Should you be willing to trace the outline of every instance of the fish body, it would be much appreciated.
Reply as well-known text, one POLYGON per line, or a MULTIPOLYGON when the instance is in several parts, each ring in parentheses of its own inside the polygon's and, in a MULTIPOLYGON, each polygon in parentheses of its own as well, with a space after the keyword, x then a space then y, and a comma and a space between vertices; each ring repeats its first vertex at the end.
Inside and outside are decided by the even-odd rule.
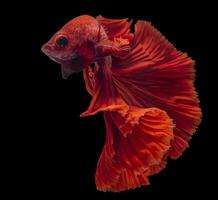
POLYGON ((54 61, 61 64, 62 74, 65 79, 74 72, 83 71, 86 88, 92 98, 88 109, 82 113, 81 117, 93 115, 99 112, 103 112, 106 126, 106 141, 98 162, 95 178, 97 190, 119 192, 149 184, 149 177, 165 168, 168 158, 177 159, 188 146, 189 141, 200 123, 202 114, 193 82, 195 74, 194 67, 194 62, 188 55, 176 50, 173 45, 164 38, 165 37, 148 22, 139 20, 135 25, 135 33, 130 32, 130 26, 132 22, 127 19, 108 19, 101 16, 94 18, 87 15, 83 15, 73 19, 62 28, 42 47, 42 51, 54 61), (94 62, 94 70, 89 66, 94 62))

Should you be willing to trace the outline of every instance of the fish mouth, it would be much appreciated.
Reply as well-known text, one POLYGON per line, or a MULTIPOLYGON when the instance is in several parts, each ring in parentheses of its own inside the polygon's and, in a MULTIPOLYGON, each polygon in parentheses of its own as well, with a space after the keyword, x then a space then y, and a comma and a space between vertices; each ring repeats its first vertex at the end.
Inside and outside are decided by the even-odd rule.
POLYGON ((49 57, 51 60, 60 64, 65 61, 67 61, 62 59, 61 59, 54 56, 49 56, 49 57))
POLYGON ((49 54, 49 58, 55 62, 59 63, 60 64, 64 63, 65 62, 74 62, 72 61, 76 60, 77 57, 79 57, 75 54, 74 54, 70 56, 59 57, 50 55, 49 54))
POLYGON ((48 44, 43 45, 41 49, 43 53, 49 57, 49 58, 55 62, 59 63, 60 64, 64 62, 68 62, 68 61, 76 59, 78 56, 76 52, 74 52, 70 55, 61 55, 58 53, 54 53, 54 49, 53 45, 46 43, 48 44))

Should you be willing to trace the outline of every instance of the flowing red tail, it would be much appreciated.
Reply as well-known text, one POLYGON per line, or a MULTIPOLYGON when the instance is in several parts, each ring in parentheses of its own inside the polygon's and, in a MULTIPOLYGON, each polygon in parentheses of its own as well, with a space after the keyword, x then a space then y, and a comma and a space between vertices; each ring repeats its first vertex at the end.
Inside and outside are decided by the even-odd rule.
POLYGON ((188 142, 199 124, 201 119, 201 111, 193 83, 194 77, 194 64, 193 60, 183 53, 176 50, 150 23, 143 21, 138 21, 135 26, 135 34, 129 32, 130 23, 126 19, 120 20, 116 20, 106 19, 101 16, 97 18, 99 22, 107 31, 108 36, 112 40, 118 37, 128 38, 130 42, 131 51, 124 55, 120 56, 112 56, 110 62, 111 66, 106 62, 103 67, 96 65, 95 80, 94 85, 89 77, 88 70, 83 71, 87 89, 93 97, 89 109, 80 116, 87 116, 103 110, 106 126, 106 143, 98 163, 96 174, 96 185, 99 190, 108 191, 120 191, 141 186, 149 183, 148 176, 158 172, 165 167, 167 161, 167 157, 178 158, 188 146, 188 142))

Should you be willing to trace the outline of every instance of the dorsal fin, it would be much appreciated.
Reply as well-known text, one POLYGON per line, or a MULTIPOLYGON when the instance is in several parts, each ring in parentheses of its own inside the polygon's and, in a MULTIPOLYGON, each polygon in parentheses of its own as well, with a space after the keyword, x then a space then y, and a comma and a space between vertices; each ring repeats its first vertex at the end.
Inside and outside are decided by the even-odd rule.
POLYGON ((102 25, 106 32, 110 40, 116 37, 125 36, 129 34, 130 30, 131 22, 133 21, 128 22, 128 18, 122 19, 111 19, 105 18, 100 15, 96 17, 96 18, 101 25, 102 25))

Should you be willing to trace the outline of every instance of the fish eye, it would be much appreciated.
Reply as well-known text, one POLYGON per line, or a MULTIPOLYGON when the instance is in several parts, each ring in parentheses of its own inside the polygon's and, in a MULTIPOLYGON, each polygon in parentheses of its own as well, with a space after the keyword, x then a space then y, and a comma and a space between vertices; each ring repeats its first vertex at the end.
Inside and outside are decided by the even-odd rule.
POLYGON ((57 46, 62 48, 66 47, 68 43, 68 39, 64 36, 61 36, 56 39, 56 44, 57 46))

